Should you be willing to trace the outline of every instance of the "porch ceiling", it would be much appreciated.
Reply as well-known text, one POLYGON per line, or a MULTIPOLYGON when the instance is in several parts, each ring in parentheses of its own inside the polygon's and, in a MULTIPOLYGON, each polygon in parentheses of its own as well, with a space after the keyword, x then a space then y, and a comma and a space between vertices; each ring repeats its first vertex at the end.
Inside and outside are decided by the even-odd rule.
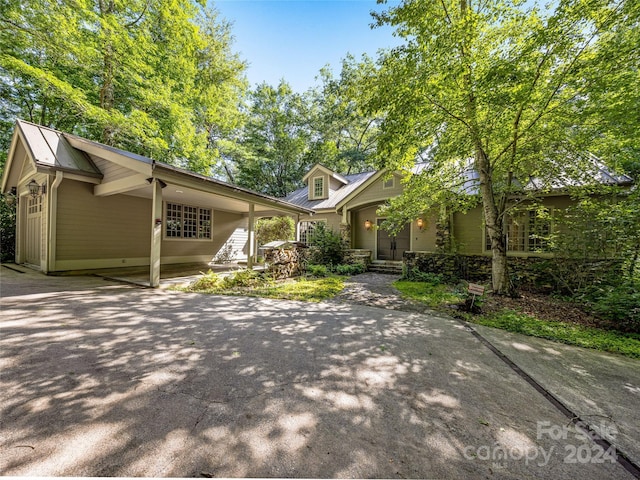
MULTIPOLYGON (((163 201, 206 207, 210 207, 216 210, 247 214, 249 213, 249 202, 240 200, 227 196, 201 191, 175 184, 168 183, 162 190, 163 201)), ((152 187, 150 185, 124 193, 127 195, 144 198, 151 199, 152 195, 152 187)), ((276 207, 254 203, 254 209, 255 213, 273 213, 276 207)), ((282 213, 286 213, 283 209, 282 213)))

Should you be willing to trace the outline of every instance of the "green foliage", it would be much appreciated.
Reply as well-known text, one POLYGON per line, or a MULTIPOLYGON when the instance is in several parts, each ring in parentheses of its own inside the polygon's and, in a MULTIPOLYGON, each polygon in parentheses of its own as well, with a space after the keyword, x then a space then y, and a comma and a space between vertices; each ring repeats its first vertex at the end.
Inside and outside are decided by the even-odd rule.
POLYGON ((408 182, 403 195, 392 202, 387 214, 408 220, 440 204, 462 211, 470 207, 470 193, 478 193, 494 255, 493 290, 504 293, 508 290, 505 219, 510 206, 507 200, 517 193, 523 195, 522 186, 532 176, 540 179, 540 190, 527 192, 535 196, 550 188, 558 177, 584 178, 588 158, 579 154, 596 145, 597 113, 602 106, 611 111, 621 105, 627 127, 615 133, 627 136, 627 145, 633 144, 638 127, 637 104, 637 48, 639 9, 636 2, 553 2, 544 6, 516 0, 491 0, 480 5, 468 0, 445 0, 438 2, 407 0, 376 16, 378 25, 391 25, 406 43, 380 56, 379 68, 367 88, 373 93, 368 102, 370 111, 383 116, 377 152, 382 163, 391 169, 411 169, 418 155, 430 164, 408 182), (610 108, 605 106, 609 93, 619 101, 610 108), (634 78, 630 84, 622 80, 634 78))
POLYGON ((349 53, 342 61, 341 70, 338 78, 334 77, 331 69, 327 66, 320 71, 321 88, 310 92, 310 110, 309 121, 312 139, 307 155, 310 163, 320 163, 340 173, 347 174, 369 170, 375 167, 374 158, 376 150, 379 119, 364 112, 362 95, 365 79, 376 69, 373 60, 364 54, 359 61, 349 53))
POLYGON ((440 285, 442 282, 442 276, 431 272, 422 272, 419 268, 415 267, 408 271, 404 271, 403 280, 407 280, 417 282, 423 282, 428 283, 432 285, 440 285))
POLYGON ((229 26, 217 20, 217 14, 196 0, 134 0, 126 2, 60 2, 49 0, 34 0, 25 5, 21 2, 11 0, 3 3, 0 15, 0 69, 2 102, 0 106, 1 135, 8 134, 5 126, 17 117, 79 135, 206 174, 220 156, 217 139, 238 126, 241 118, 237 107, 245 84, 243 73, 245 66, 230 49, 231 41, 229 26))
POLYGON ((300 187, 302 178, 310 166, 309 162, 305 157, 305 150, 310 138, 306 123, 307 104, 301 94, 293 92, 289 84, 283 80, 276 88, 264 83, 257 86, 250 94, 246 125, 239 135, 239 143, 241 148, 232 153, 233 165, 229 172, 232 176, 231 180, 242 186, 276 197, 283 197, 300 187))
POLYGON ((264 285, 270 282, 261 272, 251 269, 241 269, 223 277, 221 284, 222 288, 227 289, 241 287, 256 287, 264 285))
POLYGON ((210 271, 191 284, 186 290, 192 292, 248 296, 318 302, 335 296, 345 287, 342 278, 333 276, 324 278, 304 279, 299 279, 276 283, 251 270, 241 270, 231 275, 223 277, 210 271))
POLYGON ((352 264, 339 264, 334 267, 334 272, 339 275, 352 276, 364 273, 366 269, 365 265, 361 263, 356 263, 352 264))
POLYGON ((8 205, 6 201, 6 197, 2 196, 0 199, 0 262, 11 262, 15 261, 15 248, 16 216, 16 205, 8 205))
POLYGON ((332 230, 328 229, 324 223, 318 223, 316 226, 310 239, 310 262, 315 264, 326 265, 337 265, 343 263, 344 253, 344 246, 340 235, 332 230))
POLYGON ((212 291, 219 288, 221 281, 221 277, 216 273, 211 270, 209 271, 193 282, 189 287, 189 291, 212 291))
POLYGON ((418 301, 432 308, 440 307, 453 304, 458 304, 465 298, 464 294, 454 289, 451 289, 448 285, 439 283, 409 281, 405 280, 399 280, 393 283, 393 286, 400 291, 403 297, 418 301))
POLYGON ((295 222, 291 217, 283 216, 278 217, 262 218, 257 220, 255 224, 256 239, 259 245, 263 245, 272 241, 281 240, 295 240, 295 222))
POLYGON ((313 277, 321 278, 323 277, 327 277, 331 275, 330 271, 326 265, 307 264, 306 269, 307 275, 313 277))
POLYGON ((512 310, 504 310, 496 314, 480 316, 470 315, 466 318, 472 322, 517 333, 543 338, 567 344, 625 355, 634 358, 640 358, 640 334, 627 334, 615 331, 603 330, 562 322, 541 320, 512 310))
POLYGON ((622 331, 640 333, 640 283, 626 282, 622 284, 614 286, 608 285, 591 288, 580 293, 579 297, 582 301, 586 301, 594 313, 601 318, 611 321, 615 326, 615 328, 622 331))

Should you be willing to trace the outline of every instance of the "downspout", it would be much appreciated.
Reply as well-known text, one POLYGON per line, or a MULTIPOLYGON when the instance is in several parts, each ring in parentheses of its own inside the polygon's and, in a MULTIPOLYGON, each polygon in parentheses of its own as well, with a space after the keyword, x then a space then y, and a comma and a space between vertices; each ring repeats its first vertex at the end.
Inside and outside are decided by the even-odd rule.
POLYGON ((56 171, 56 175, 54 180, 50 187, 49 193, 48 218, 48 235, 47 260, 47 267, 45 273, 54 272, 56 267, 57 237, 57 190, 63 179, 64 175, 62 171, 56 171))

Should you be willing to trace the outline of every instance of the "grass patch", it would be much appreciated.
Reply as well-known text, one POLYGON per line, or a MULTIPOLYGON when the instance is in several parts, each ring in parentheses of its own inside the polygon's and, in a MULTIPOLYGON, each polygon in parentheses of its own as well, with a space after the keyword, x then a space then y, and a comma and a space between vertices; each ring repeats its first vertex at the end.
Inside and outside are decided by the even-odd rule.
POLYGON ((558 321, 541 320, 512 310, 502 310, 504 311, 486 315, 465 315, 465 319, 471 322, 508 331, 547 339, 567 344, 609 352, 617 353, 634 358, 640 358, 640 334, 617 332, 619 331, 606 330, 558 321))
POLYGON ((330 298, 338 294, 344 287, 344 278, 337 276, 330 276, 318 278, 298 278, 285 281, 274 281, 256 272, 242 270, 226 277, 222 277, 212 272, 207 273, 187 287, 180 290, 191 292, 239 296, 245 296, 317 302, 330 298))
POLYGON ((614 330, 604 329, 558 320, 543 320, 505 307, 495 312, 476 315, 453 310, 448 306, 463 303, 467 296, 465 289, 458 286, 447 285, 438 281, 426 282, 420 282, 401 280, 393 284, 402 294, 402 296, 422 303, 431 308, 459 316, 469 322, 496 328, 512 332, 546 339, 566 344, 619 354, 633 358, 640 358, 640 333, 626 333, 614 330))
POLYGON ((344 287, 344 280, 340 277, 332 276, 334 277, 312 278, 302 278, 277 284, 271 286, 254 289, 250 292, 250 295, 259 297, 316 302, 331 298, 338 294, 344 287))
POLYGON ((393 283, 394 287, 401 292, 402 296, 409 299, 418 301, 432 308, 435 308, 452 304, 460 303, 465 297, 462 293, 445 284, 424 282, 418 282, 403 280, 398 280, 393 283))

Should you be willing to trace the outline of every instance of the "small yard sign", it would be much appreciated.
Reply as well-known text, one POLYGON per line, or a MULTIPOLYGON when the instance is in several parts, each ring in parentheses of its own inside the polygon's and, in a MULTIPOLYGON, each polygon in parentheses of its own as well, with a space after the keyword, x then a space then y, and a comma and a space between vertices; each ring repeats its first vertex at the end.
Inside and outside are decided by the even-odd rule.
POLYGON ((470 294, 477 295, 483 295, 485 291, 485 287, 481 285, 477 284, 469 283, 468 287, 468 291, 470 294))

